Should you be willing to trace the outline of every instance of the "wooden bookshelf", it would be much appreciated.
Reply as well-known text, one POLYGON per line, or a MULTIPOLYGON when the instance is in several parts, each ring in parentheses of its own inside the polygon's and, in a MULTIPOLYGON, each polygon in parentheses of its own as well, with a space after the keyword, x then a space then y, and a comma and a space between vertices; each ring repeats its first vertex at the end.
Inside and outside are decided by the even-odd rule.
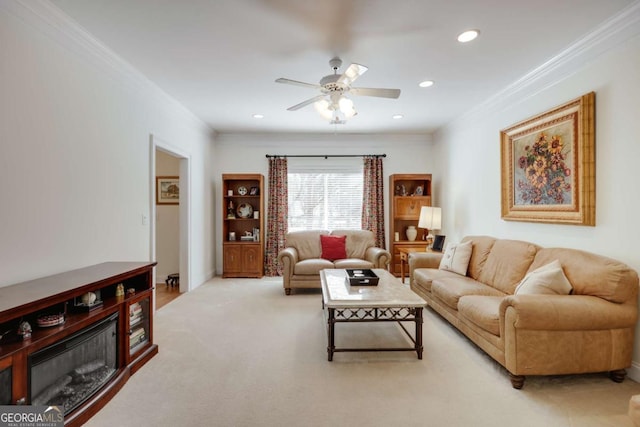
POLYGON ((223 184, 222 211, 223 217, 223 277, 243 277, 258 278, 264 276, 264 177, 260 174, 223 174, 222 178, 223 184))
POLYGON ((432 205, 431 174, 395 174, 390 176, 389 187, 390 195, 389 238, 392 260, 390 266, 390 273, 400 277, 401 269, 401 254, 398 249, 405 248, 409 249, 426 248, 427 242, 422 239, 422 229, 417 228, 421 207, 432 205), (416 239, 412 241, 408 240, 406 232, 409 226, 415 226, 418 232, 416 239), (396 232, 399 237, 396 241, 396 232))

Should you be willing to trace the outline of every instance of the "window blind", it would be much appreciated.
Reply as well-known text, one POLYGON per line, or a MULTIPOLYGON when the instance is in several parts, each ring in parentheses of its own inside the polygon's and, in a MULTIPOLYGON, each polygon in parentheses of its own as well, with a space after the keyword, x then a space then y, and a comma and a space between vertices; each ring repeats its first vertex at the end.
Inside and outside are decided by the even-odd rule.
POLYGON ((288 180, 288 203, 289 207, 288 226, 289 231, 324 229, 328 230, 349 229, 361 229, 362 198, 363 192, 363 175, 361 159, 333 159, 329 160, 313 159, 305 159, 289 165, 288 180))

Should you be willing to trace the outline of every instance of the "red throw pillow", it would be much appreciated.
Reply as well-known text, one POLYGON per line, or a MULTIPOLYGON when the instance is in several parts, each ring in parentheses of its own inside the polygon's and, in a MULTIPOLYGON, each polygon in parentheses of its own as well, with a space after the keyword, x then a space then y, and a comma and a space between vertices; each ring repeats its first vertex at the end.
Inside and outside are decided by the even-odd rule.
POLYGON ((322 258, 332 261, 339 259, 343 259, 347 258, 346 251, 346 236, 340 236, 320 235, 321 240, 322 252, 322 258))

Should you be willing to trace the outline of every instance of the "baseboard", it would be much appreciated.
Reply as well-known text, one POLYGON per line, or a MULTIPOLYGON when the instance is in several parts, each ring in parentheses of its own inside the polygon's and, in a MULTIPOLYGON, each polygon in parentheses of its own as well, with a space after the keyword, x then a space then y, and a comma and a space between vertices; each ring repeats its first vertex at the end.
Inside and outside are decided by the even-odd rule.
POLYGON ((637 361, 632 361, 632 366, 626 369, 628 377, 633 380, 640 383, 640 363, 636 362, 637 361))

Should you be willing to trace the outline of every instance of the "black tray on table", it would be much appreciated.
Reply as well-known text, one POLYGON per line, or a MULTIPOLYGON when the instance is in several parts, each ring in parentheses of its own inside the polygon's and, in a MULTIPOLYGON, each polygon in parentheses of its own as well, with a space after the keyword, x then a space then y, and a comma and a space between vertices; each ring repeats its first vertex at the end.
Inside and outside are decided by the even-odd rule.
POLYGON ((379 277, 370 269, 346 269, 347 275, 347 283, 352 286, 377 286, 379 281, 379 277))

